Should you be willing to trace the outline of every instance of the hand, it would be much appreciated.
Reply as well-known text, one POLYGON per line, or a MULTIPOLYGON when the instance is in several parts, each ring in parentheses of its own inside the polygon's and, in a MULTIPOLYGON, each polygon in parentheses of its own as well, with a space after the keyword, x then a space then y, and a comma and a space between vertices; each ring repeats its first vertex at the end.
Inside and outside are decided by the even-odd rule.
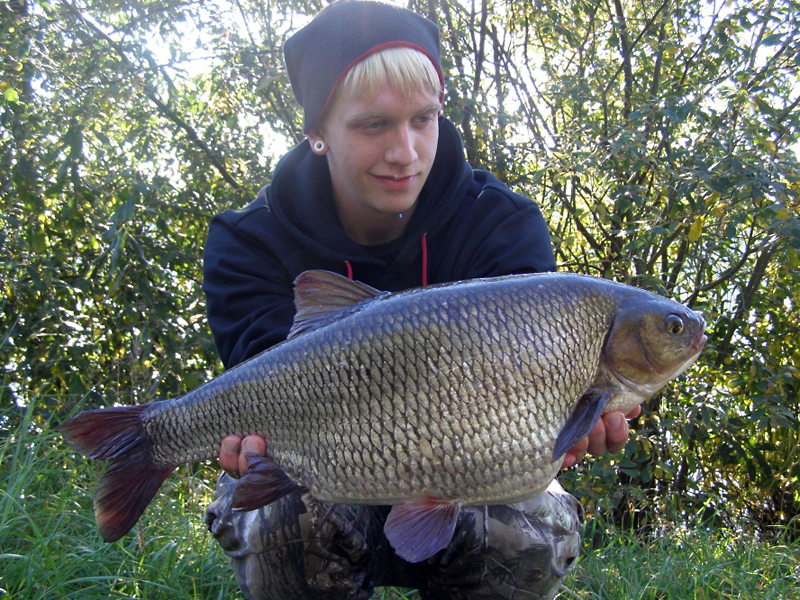
POLYGON ((232 435, 225 437, 221 445, 219 457, 219 463, 221 468, 230 473, 241 475, 245 474, 247 470, 247 461, 246 454, 253 453, 263 456, 266 450, 266 444, 264 439, 255 435, 251 435, 247 436, 243 439, 238 436, 232 435))
POLYGON ((607 450, 613 454, 619 452, 626 444, 629 434, 629 428, 626 419, 632 419, 640 414, 641 409, 639 405, 626 416, 620 411, 614 411, 604 414, 587 437, 579 441, 565 454, 562 464, 562 469, 578 463, 583 457, 587 451, 591 454, 597 456, 601 455, 607 450))

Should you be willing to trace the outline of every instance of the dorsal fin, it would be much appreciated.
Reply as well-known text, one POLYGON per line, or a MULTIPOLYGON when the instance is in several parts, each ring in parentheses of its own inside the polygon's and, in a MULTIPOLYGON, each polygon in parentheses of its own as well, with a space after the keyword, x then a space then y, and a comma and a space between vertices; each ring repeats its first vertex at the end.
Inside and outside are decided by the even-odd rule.
POLYGON ((361 282, 351 280, 332 272, 321 270, 309 270, 300 274, 294 281, 294 299, 297 312, 288 337, 290 339, 307 332, 315 330, 341 318, 360 303, 387 294, 361 282))

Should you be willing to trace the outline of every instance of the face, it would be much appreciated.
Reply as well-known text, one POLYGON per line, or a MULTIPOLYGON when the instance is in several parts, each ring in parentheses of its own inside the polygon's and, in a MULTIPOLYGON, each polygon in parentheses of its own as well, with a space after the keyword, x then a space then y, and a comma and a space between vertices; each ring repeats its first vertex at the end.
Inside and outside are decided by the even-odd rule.
POLYGON ((429 92, 421 92, 406 98, 387 84, 372 99, 342 94, 327 111, 319 131, 309 134, 310 142, 321 140, 326 144, 320 154, 326 154, 330 170, 337 213, 349 236, 360 244, 375 244, 392 240, 401 235, 415 207, 420 192, 430 172, 438 144, 438 115, 441 105, 437 96, 429 92))

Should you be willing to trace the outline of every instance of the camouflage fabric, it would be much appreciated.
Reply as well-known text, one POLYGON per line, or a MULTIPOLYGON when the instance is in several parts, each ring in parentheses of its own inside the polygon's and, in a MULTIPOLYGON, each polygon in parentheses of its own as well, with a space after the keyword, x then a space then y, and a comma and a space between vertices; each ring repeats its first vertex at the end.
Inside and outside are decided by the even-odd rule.
POLYGON ((296 492, 254 512, 233 512, 229 506, 236 480, 224 474, 217 485, 218 498, 207 509, 204 522, 230 558, 237 582, 247 600, 365 600, 372 597, 374 586, 394 586, 419 589, 424 600, 527 600, 555 598, 566 575, 572 570, 579 550, 583 508, 555 480, 546 492, 528 501, 512 505, 462 508, 452 541, 446 549, 422 563, 411 564, 396 556, 383 534, 383 525, 391 507, 327 504, 313 499, 308 493, 296 492))

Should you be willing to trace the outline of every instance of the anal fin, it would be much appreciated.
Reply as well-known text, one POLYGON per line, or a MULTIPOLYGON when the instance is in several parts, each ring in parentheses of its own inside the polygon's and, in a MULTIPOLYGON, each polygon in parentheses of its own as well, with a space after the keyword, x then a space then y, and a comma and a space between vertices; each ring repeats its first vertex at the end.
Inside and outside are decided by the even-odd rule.
POLYGON ((601 415, 612 394, 610 390, 591 390, 580 398, 567 421, 559 434, 555 444, 551 460, 555 461, 561 458, 572 446, 591 432, 601 415))
POLYGON ((388 516, 384 528, 387 539, 400 557, 412 563, 420 562, 432 556, 450 543, 458 518, 460 503, 453 501, 446 502, 442 501, 429 500, 424 502, 398 505, 394 506, 388 516))

